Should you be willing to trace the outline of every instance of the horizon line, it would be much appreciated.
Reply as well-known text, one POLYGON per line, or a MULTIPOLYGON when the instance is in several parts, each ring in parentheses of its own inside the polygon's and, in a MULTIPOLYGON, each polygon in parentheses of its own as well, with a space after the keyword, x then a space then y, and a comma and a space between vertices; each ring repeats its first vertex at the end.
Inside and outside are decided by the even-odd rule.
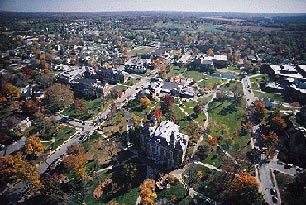
POLYGON ((306 12, 243 12, 227 11, 221 12, 223 11, 210 11, 212 12, 206 11, 179 11, 168 10, 170 11, 162 10, 147 10, 143 11, 139 10, 135 10, 127 11, 129 10, 124 11, 120 10, 108 11, 14 11, 4 10, 0 10, 0 14, 1 12, 12 13, 122 13, 135 12, 139 12, 143 13, 150 12, 170 13, 227 13, 246 14, 302 14, 306 15, 306 12))

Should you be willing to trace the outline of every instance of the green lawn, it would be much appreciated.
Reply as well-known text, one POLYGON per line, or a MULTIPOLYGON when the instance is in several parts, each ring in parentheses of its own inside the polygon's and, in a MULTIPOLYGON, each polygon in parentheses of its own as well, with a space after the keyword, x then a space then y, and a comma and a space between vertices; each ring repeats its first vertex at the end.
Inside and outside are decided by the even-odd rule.
POLYGON ((141 80, 137 80, 136 78, 131 78, 131 79, 121 85, 123 85, 132 86, 139 82, 141 80))
POLYGON ((282 101, 280 102, 284 101, 283 97, 280 95, 279 95, 272 93, 263 93, 256 91, 254 91, 254 95, 259 98, 270 98, 271 101, 282 101))
POLYGON ((227 69, 231 71, 240 71, 240 69, 235 65, 232 64, 228 66, 227 69))
POLYGON ((152 50, 152 48, 146 47, 142 47, 139 49, 138 50, 139 46, 137 49, 134 49, 129 52, 129 55, 135 56, 136 55, 142 55, 150 53, 152 50))
POLYGON ((64 110, 63 115, 67 115, 74 118, 82 120, 87 120, 94 116, 98 114, 102 106, 102 102, 101 98, 96 98, 98 99, 91 100, 81 99, 85 104, 85 109, 83 113, 79 113, 75 108, 74 110, 74 105, 72 105, 64 110))
POLYGON ((184 76, 187 78, 192 78, 197 81, 198 81, 204 78, 204 77, 203 73, 202 73, 198 71, 192 71, 188 70, 186 71, 184 76))
POLYGON ((177 76, 181 74, 183 74, 185 69, 183 68, 179 68, 179 66, 174 66, 172 70, 170 70, 170 71, 167 75, 168 77, 172 77, 177 76))
POLYGON ((129 204, 133 205, 136 204, 136 201, 140 193, 140 192, 139 188, 135 188, 133 189, 129 192, 121 196, 119 196, 112 200, 112 201, 116 201, 119 204, 124 204, 129 205, 129 204))
POLYGON ((58 131, 56 136, 55 137, 55 142, 52 144, 53 148, 54 149, 55 149, 59 146, 72 135, 76 132, 75 128, 66 126, 61 126, 58 131))
POLYGON ((213 86, 215 84, 219 84, 223 81, 219 78, 210 76, 203 76, 204 80, 200 82, 198 82, 198 86, 201 88, 203 88, 209 84, 210 82, 213 86), (208 79, 205 79, 206 78, 208 79))
POLYGON ((180 201, 185 197, 186 191, 183 185, 179 184, 175 185, 170 185, 170 188, 164 189, 158 192, 157 193, 157 199, 154 201, 158 201, 160 199, 165 198, 169 200, 171 200, 171 198, 174 194, 176 197, 176 201, 180 201))
POLYGON ((222 162, 221 155, 218 154, 216 150, 217 149, 213 149, 213 150, 211 153, 210 151, 208 155, 202 162, 202 163, 207 164, 214 165, 212 166, 218 167, 222 165, 222 162))

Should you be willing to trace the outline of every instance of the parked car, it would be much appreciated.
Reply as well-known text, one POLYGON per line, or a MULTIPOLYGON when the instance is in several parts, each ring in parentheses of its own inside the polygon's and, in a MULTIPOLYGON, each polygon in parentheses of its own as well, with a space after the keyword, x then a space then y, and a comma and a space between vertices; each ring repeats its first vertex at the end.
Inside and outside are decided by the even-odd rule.
POLYGON ((272 195, 272 199, 273 203, 277 203, 278 202, 278 198, 274 195, 272 195))
POLYGON ((284 169, 288 169, 292 168, 292 165, 286 164, 284 165, 284 169))
POLYGON ((272 195, 276 195, 276 190, 274 188, 270 188, 270 194, 272 195))

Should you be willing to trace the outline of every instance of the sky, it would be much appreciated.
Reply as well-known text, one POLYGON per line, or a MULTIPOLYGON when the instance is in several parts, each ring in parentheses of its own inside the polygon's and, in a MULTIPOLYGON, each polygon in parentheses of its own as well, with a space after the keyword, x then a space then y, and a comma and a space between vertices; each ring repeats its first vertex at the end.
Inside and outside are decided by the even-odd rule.
POLYGON ((30 12, 92 12, 115 11, 184 11, 188 12, 192 11, 197 12, 235 12, 258 13, 306 13, 306 0, 0 0, 0 10, 5 11, 30 12))

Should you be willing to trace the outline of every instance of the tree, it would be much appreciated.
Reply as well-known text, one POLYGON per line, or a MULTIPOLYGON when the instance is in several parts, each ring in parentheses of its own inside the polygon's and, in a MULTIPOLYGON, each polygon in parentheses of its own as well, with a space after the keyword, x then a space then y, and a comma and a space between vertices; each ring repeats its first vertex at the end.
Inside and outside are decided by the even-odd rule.
POLYGON ((214 56, 214 53, 213 48, 209 48, 207 52, 207 55, 210 56, 214 56))
POLYGON ((85 101, 83 101, 78 98, 76 98, 74 104, 74 106, 77 111, 77 112, 82 113, 84 112, 86 106, 84 102, 85 101))
POLYGON ((208 140, 209 144, 211 144, 213 146, 217 146, 217 137, 216 136, 212 136, 208 135, 208 140))
POLYGON ((193 110, 196 115, 201 114, 204 112, 204 108, 205 108, 203 104, 202 103, 198 103, 193 109, 193 110))
POLYGON ((37 157, 42 153, 43 153, 45 149, 41 142, 39 137, 33 136, 32 136, 28 138, 25 144, 25 154, 28 155, 32 156, 33 157, 37 157))
POLYGON ((124 177, 128 179, 128 191, 130 191, 132 186, 132 181, 135 179, 137 171, 137 167, 135 163, 128 163, 123 165, 123 173, 124 177))
POLYGON ((53 174, 53 175, 45 177, 42 181, 43 188, 41 189, 41 193, 42 195, 46 200, 47 201, 52 204, 56 204, 60 203, 64 201, 64 192, 62 188, 62 186, 64 182, 67 178, 62 174, 53 174))
POLYGON ((0 174, 1 178, 7 180, 5 181, 17 180, 15 179, 20 179, 24 181, 28 181, 30 183, 34 185, 40 185, 39 175, 37 167, 28 162, 24 160, 21 152, 17 152, 17 154, 15 155, 9 155, 5 157, 1 157, 0 160, 0 174))
POLYGON ((196 142, 199 138, 200 136, 203 132, 202 128, 195 122, 193 121, 187 125, 184 130, 191 138, 191 140, 195 141, 196 142))
POLYGON ((160 108, 157 108, 150 114, 154 115, 157 121, 160 122, 162 118, 162 112, 160 108))
POLYGON ((155 180, 150 179, 146 179, 140 186, 140 190, 141 204, 144 205, 154 205, 154 201, 157 197, 156 193, 154 192, 155 186, 155 180))
POLYGON ((73 91, 70 90, 69 86, 57 83, 53 85, 46 90, 46 99, 48 103, 48 106, 52 109, 59 110, 57 109, 62 109, 68 106, 74 102, 74 96, 73 91))
POLYGON ((133 113, 131 115, 131 119, 130 117, 132 124, 133 122, 134 126, 139 127, 141 126, 141 120, 138 116, 133 113))
POLYGON ((170 96, 171 95, 167 95, 161 98, 161 109, 163 113, 169 112, 171 109, 172 111, 172 109, 174 102, 174 97, 170 96))
POLYGON ((235 202, 235 204, 255 204, 259 203, 261 199, 261 195, 258 192, 258 185, 256 181, 256 178, 252 176, 248 173, 247 172, 243 172, 236 176, 235 179, 230 183, 229 190, 229 197, 231 201, 235 202))
POLYGON ((151 103, 151 102, 147 97, 143 97, 141 99, 140 97, 140 102, 146 109, 151 103))
POLYGON ((26 75, 27 79, 30 79, 31 78, 33 74, 32 69, 31 69, 27 67, 22 67, 21 70, 22 73, 26 75))
POLYGON ((64 167, 72 173, 79 177, 83 178, 85 175, 86 170, 85 165, 87 162, 87 157, 85 154, 84 148, 82 145, 78 144, 79 145, 71 146, 68 149, 68 155, 64 160, 64 167))
POLYGON ((45 72, 41 74, 38 76, 37 76, 36 80, 42 87, 46 88, 50 86, 53 82, 54 78, 54 74, 50 71, 49 72, 45 72))
POLYGON ((274 131, 270 131, 269 134, 270 135, 261 134, 261 137, 264 143, 267 144, 272 144, 278 141, 278 139, 279 139, 277 135, 274 131))
POLYGON ((263 101, 259 101, 258 100, 254 101, 254 115, 256 119, 256 120, 260 121, 264 119, 266 115, 266 114, 268 111, 265 106, 265 103, 263 101))
POLYGON ((276 116, 274 117, 273 117, 270 123, 271 128, 274 130, 279 130, 287 127, 287 124, 286 124, 284 119, 280 116, 276 116))
POLYGON ((208 83, 206 87, 208 90, 212 90, 213 88, 213 84, 212 83, 208 83))
POLYGON ((22 101, 21 108, 24 113, 33 113, 37 111, 37 103, 32 100, 27 100, 23 102, 22 101))
POLYGON ((8 99, 16 98, 20 98, 20 92, 21 92, 20 88, 17 87, 10 83, 3 82, 2 84, 1 82, 1 89, 0 91, 2 96, 6 97, 8 99))

